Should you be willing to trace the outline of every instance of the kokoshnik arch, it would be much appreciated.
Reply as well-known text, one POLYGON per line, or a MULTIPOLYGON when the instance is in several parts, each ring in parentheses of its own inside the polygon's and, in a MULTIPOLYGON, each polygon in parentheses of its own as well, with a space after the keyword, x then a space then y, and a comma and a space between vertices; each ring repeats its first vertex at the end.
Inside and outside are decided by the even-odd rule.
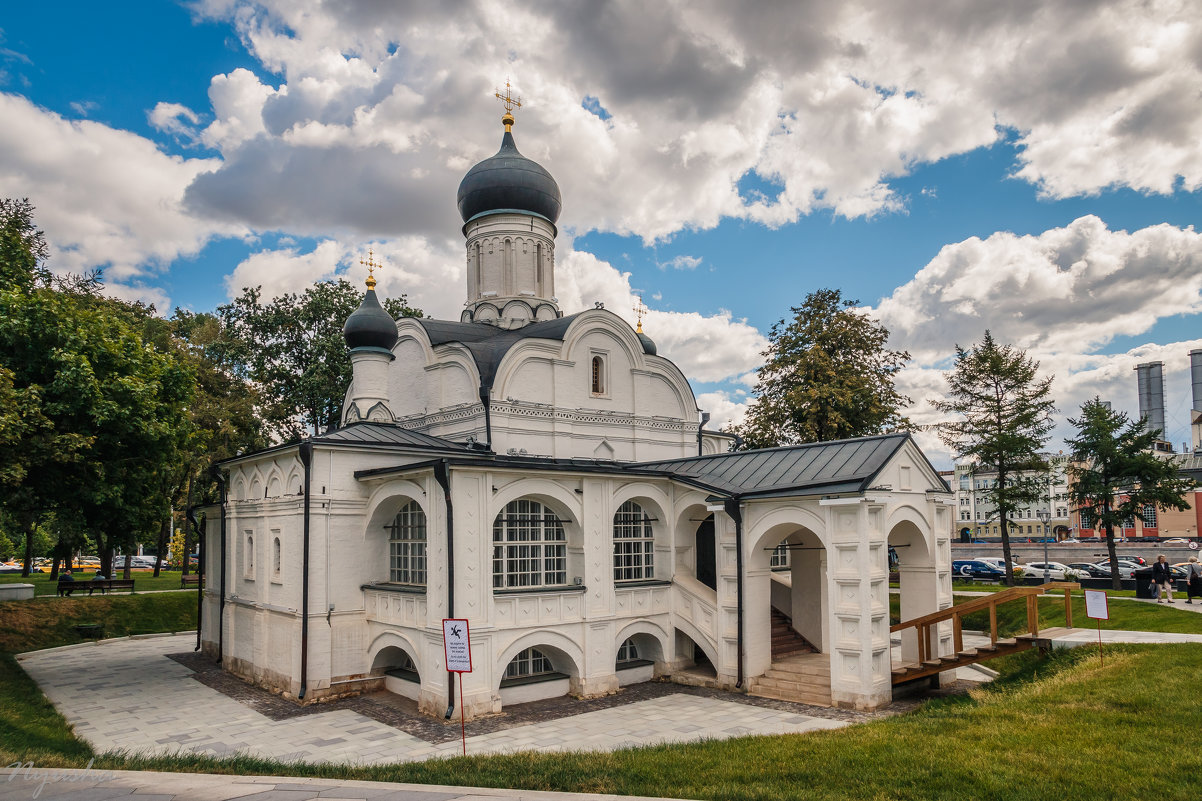
MULTIPOLYGON (((787 698, 790 692, 763 678, 773 665, 773 624, 811 649, 820 673, 799 698, 864 710, 890 702, 889 546, 899 552, 903 619, 951 605, 951 492, 909 435, 897 434, 767 450, 733 451, 731 436, 705 429, 689 382, 647 335, 601 307, 565 314, 555 296, 555 242, 562 195, 551 173, 518 152, 507 108, 501 149, 466 173, 457 195, 466 243, 466 299, 460 320, 391 319, 378 302, 373 280, 344 329, 353 369, 340 429, 223 462, 224 501, 206 514, 201 647, 237 676, 305 703, 380 688, 411 698, 426 715, 451 715, 457 702, 441 644, 441 618, 462 617, 471 621, 473 672, 463 677, 465 715, 495 713, 509 704, 566 694, 592 696, 656 676, 787 698)), ((950 652, 950 630, 942 633, 939 653, 950 652)))

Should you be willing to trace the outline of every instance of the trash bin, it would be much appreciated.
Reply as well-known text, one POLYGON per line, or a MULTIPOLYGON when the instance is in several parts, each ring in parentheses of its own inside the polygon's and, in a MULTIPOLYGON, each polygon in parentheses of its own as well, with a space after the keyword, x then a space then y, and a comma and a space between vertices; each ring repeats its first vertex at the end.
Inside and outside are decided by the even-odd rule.
POLYGON ((1154 599, 1156 596, 1151 588, 1152 576, 1152 567, 1146 567, 1134 571, 1132 575, 1135 585, 1136 597, 1143 599, 1154 599))

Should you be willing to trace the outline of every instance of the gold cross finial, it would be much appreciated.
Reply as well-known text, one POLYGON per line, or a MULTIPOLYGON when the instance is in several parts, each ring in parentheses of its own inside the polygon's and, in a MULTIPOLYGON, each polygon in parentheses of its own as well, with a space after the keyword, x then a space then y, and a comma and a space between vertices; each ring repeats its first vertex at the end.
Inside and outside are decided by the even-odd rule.
POLYGON ((367 259, 360 259, 359 263, 369 268, 369 275, 366 281, 367 289, 374 290, 376 283, 374 276, 374 268, 382 268, 382 263, 378 263, 374 261, 374 251, 369 247, 369 254, 367 259))
POLYGON ((503 95, 497 90, 494 95, 503 102, 506 112, 502 119, 506 131, 509 132, 514 124, 514 119, 512 112, 514 108, 521 108, 522 105, 520 97, 513 97, 511 90, 511 85, 509 79, 507 78, 505 95, 503 95))
POLYGON ((638 316, 638 322, 636 330, 636 333, 643 333, 642 326, 642 319, 647 310, 642 303, 641 297, 639 295, 637 305, 631 310, 634 310, 638 316))

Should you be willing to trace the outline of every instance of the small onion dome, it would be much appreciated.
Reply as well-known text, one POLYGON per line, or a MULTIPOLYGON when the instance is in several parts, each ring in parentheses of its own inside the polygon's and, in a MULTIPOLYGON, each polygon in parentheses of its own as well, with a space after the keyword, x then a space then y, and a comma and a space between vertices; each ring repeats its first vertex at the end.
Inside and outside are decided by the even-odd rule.
POLYGON ((562 205, 559 187, 547 169, 518 153, 511 131, 505 130, 500 150, 495 155, 473 166, 463 178, 457 193, 458 208, 464 223, 484 212, 510 210, 529 212, 542 216, 554 224, 558 219, 562 205))
POLYGON ((373 289, 368 289, 359 308, 350 315, 346 321, 343 331, 347 346, 352 349, 366 347, 379 348, 390 352, 398 338, 396 323, 388 313, 381 306, 373 289))
POLYGON ((653 340, 647 335, 640 331, 636 335, 642 345, 644 353, 647 355, 657 355, 657 349, 653 340))

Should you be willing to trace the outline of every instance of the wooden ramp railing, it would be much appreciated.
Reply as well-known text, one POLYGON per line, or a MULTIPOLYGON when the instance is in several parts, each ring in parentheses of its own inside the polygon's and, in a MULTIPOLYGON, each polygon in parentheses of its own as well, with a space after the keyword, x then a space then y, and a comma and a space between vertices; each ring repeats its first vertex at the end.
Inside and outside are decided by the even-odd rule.
POLYGON ((890 633, 901 632, 912 628, 916 630, 918 647, 918 662, 895 665, 892 670, 892 683, 896 684, 931 675, 947 670, 1035 647, 1060 630, 1047 630, 1040 636, 1038 613, 1038 597, 1050 591, 1064 591, 1066 628, 1072 628, 1072 613, 1070 591, 1081 587, 1076 582, 1051 582, 1039 586, 1015 587, 958 604, 949 608, 891 626, 890 633), (1011 638, 999 640, 997 629, 997 606, 1024 598, 1027 606, 1027 633, 1011 638), (964 649, 961 621, 965 615, 985 610, 989 611, 989 627, 990 645, 964 649), (945 655, 938 654, 938 625, 951 620, 954 653, 945 655))

